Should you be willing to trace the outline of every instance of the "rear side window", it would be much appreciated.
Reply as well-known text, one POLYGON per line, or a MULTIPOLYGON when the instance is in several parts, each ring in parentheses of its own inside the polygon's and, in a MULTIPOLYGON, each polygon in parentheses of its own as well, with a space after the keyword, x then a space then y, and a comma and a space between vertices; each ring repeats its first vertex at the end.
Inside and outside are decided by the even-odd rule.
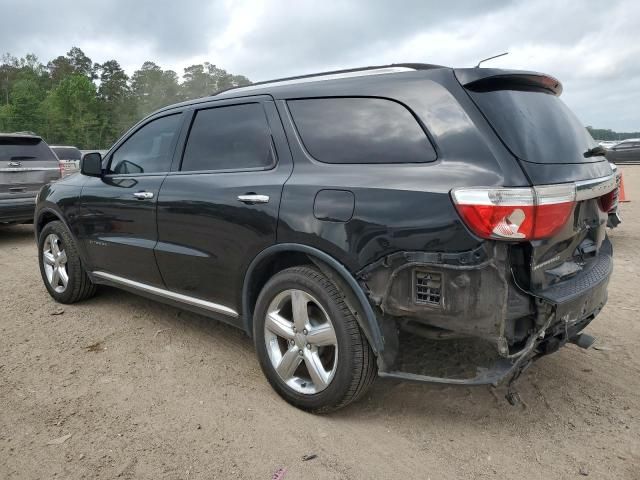
POLYGON ((424 131, 410 111, 399 103, 387 99, 359 98, 326 98, 295 100, 288 101, 288 105, 298 132, 307 151, 316 159, 322 162, 336 164, 422 163, 436 160, 436 153, 424 131))
POLYGON ((182 114, 175 114, 156 119, 140 128, 119 147, 112 156, 110 170, 113 174, 128 174, 159 173, 168 171, 171 164, 173 149, 182 121, 182 114))
POLYGON ((265 168, 273 165, 273 157, 271 147, 271 136, 263 106, 256 103, 212 108, 198 111, 194 119, 186 146, 181 171, 219 170, 265 168))
POLYGON ((51 147, 56 154, 60 160, 80 160, 82 155, 79 149, 71 147, 51 147))
POLYGON ((25 137, 6 137, 0 136, 0 162, 21 162, 51 160, 58 161, 46 143, 41 138, 25 137))

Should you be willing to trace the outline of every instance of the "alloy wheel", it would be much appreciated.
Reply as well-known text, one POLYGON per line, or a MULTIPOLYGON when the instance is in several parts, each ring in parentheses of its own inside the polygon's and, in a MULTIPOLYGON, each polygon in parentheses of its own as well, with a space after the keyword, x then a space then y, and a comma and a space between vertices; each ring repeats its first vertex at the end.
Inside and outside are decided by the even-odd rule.
POLYGON ((335 330, 327 312, 312 295, 302 290, 290 289, 281 292, 270 302, 265 321, 265 341, 269 358, 279 377, 292 389, 301 394, 315 394, 327 388, 335 376, 338 359, 338 348, 335 330))
POLYGON ((60 239, 57 235, 52 233, 47 236, 43 244, 43 251, 42 260, 47 280, 52 288, 58 293, 63 293, 66 289, 68 285, 69 279, 67 267, 67 256, 60 239))

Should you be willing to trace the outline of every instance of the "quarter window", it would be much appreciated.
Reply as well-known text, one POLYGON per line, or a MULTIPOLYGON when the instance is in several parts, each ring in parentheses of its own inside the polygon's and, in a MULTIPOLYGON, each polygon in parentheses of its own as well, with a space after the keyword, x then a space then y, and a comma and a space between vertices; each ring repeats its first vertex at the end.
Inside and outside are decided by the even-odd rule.
POLYGON ((399 103, 386 99, 357 97, 359 98, 325 98, 293 100, 287 103, 302 141, 309 153, 316 159, 324 163, 343 164, 421 163, 436 160, 436 153, 424 131, 410 111, 399 103))
POLYGON ((126 140, 112 155, 110 172, 116 174, 134 174, 167 172, 170 168, 175 142, 182 120, 182 114, 174 114, 154 120, 142 127, 126 140))
POLYGON ((181 170, 186 171, 251 169, 256 168, 266 168, 273 164, 270 132, 263 107, 256 103, 212 108, 198 111, 194 119, 184 153, 181 170))

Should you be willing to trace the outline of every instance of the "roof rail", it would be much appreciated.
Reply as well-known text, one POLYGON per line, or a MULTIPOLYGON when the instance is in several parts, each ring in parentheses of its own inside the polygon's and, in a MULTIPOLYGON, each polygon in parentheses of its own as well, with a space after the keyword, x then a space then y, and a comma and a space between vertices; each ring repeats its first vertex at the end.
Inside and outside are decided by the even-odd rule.
POLYGON ((419 70, 433 69, 442 67, 438 65, 415 63, 403 63, 378 66, 372 66, 349 69, 330 71, 304 75, 288 77, 258 82, 245 86, 232 87, 213 93, 214 96, 233 91, 250 91, 267 85, 278 86, 296 84, 317 81, 330 80, 363 76, 405 72, 419 70))

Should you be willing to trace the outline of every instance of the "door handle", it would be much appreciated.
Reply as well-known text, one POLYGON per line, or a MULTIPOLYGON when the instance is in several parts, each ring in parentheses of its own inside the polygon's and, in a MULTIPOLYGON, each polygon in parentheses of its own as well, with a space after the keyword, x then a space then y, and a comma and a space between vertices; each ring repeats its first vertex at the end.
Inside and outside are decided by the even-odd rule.
POLYGON ((247 204, 265 204, 269 202, 270 197, 266 195, 252 194, 247 194, 243 195, 240 195, 236 198, 240 201, 247 204))
POLYGON ((154 197, 154 194, 151 192, 146 192, 142 191, 144 192, 137 192, 133 193, 133 196, 138 199, 150 199, 154 197))

